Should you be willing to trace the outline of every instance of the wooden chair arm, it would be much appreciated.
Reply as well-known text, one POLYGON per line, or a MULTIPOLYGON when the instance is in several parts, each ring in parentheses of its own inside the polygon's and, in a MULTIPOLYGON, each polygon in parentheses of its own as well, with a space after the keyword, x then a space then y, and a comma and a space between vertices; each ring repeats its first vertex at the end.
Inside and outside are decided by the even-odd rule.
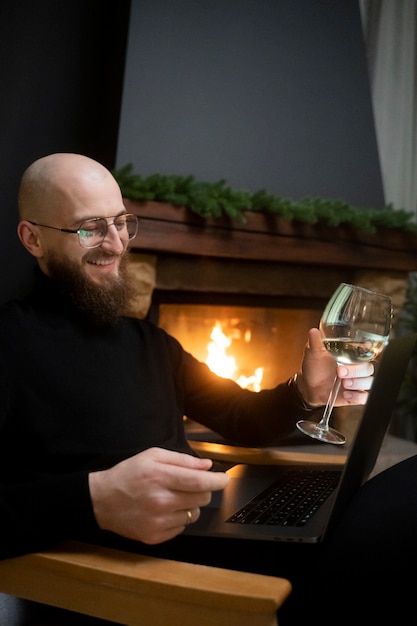
POLYGON ((128 626, 164 626, 168 623, 193 626, 197 623, 201 626, 274 626, 278 624, 276 613, 291 591, 291 584, 285 579, 150 557, 78 542, 66 542, 52 549, 0 561, 0 592, 26 599, 109 620, 128 626))

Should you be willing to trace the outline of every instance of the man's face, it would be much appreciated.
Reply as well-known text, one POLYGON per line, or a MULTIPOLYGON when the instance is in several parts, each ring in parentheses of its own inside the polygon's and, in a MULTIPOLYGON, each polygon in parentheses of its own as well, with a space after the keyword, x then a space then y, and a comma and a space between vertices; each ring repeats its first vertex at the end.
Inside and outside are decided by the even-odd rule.
POLYGON ((119 215, 125 211, 118 185, 110 175, 108 178, 90 181, 85 185, 66 193, 61 204, 49 218, 49 224, 59 227, 77 230, 84 221, 92 218, 101 217, 105 218, 109 224, 106 236, 100 246, 90 249, 81 246, 77 234, 67 233, 49 229, 41 229, 40 234, 43 240, 43 256, 38 259, 41 268, 48 276, 52 270, 51 265, 59 260, 61 264, 68 264, 74 270, 78 270, 79 275, 100 286, 104 286, 119 276, 121 260, 126 253, 127 241, 122 241, 117 230, 112 224, 115 216, 119 215))
POLYGON ((115 227, 113 223, 116 217, 126 212, 118 185, 111 175, 98 177, 86 174, 85 178, 80 176, 72 186, 63 184, 56 190, 50 209, 45 217, 47 225, 59 228, 78 230, 85 221, 95 218, 104 218, 108 225, 106 234, 101 244, 93 249, 81 246, 78 234, 36 226, 37 235, 41 243, 38 261, 40 268, 59 285, 62 293, 69 297, 76 308, 97 323, 108 323, 125 313, 132 291, 132 286, 128 275, 126 254, 128 242, 127 235, 115 227))

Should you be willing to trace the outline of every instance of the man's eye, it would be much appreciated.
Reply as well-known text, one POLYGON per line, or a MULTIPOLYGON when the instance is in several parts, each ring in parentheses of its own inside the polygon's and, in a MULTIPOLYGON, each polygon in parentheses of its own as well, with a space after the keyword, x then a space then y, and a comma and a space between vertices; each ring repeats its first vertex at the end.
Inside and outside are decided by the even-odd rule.
POLYGON ((84 229, 80 229, 79 232, 80 236, 87 239, 95 236, 98 234, 98 229, 96 228, 88 229, 82 228, 84 229))
POLYGON ((126 228, 126 219, 124 218, 120 218, 116 220, 115 221, 114 223, 118 231, 120 231, 126 228))

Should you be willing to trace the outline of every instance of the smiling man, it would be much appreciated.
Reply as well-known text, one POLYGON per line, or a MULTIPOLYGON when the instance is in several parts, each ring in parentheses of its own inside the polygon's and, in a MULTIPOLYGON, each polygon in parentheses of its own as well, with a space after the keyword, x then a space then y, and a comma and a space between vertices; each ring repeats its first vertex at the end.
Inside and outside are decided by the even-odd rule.
POLYGON ((18 234, 23 244, 31 254, 37 258, 40 269, 57 283, 79 309, 89 316, 97 323, 106 323, 124 313, 132 290, 127 269, 127 258, 125 254, 129 240, 136 236, 138 228, 138 218, 131 214, 126 214, 119 186, 108 170, 95 161, 79 155, 62 153, 48 156, 37 161, 26 171, 22 179, 18 200, 20 219, 18 234))
POLYGON ((18 237, 36 261, 33 289, 21 299, 0 306, 0 516, 1 522, 0 559, 47 547, 65 539, 84 539, 101 543, 128 542, 129 547, 187 560, 196 560, 241 569, 257 570, 290 577, 295 587, 295 576, 309 574, 311 567, 304 567, 304 554, 299 562, 293 545, 289 545, 288 560, 278 544, 274 554, 251 551, 247 558, 232 545, 203 545, 182 534, 186 526, 199 520, 201 508, 209 504, 213 492, 222 490, 230 480, 224 471, 212 471, 212 461, 197 457, 189 445, 184 428, 184 415, 240 445, 273 445, 294 430, 296 421, 325 403, 336 372, 343 379, 336 405, 365 404, 372 383, 373 365, 368 363, 339 367, 323 346, 318 328, 310 329, 298 376, 258 393, 243 389, 233 381, 215 375, 162 329, 148 320, 125 315, 134 290, 127 276, 127 248, 139 229, 136 216, 126 213, 120 188, 110 172, 94 160, 80 154, 58 153, 36 160, 23 174, 18 196, 19 212, 18 237))

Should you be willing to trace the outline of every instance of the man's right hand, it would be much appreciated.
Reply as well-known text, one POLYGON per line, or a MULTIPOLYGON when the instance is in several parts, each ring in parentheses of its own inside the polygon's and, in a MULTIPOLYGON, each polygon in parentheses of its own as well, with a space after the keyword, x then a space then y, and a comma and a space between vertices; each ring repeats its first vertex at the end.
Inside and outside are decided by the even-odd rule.
POLYGON ((137 540, 147 544, 156 544, 169 540, 182 532, 187 524, 196 521, 200 515, 200 507, 207 505, 211 499, 211 492, 222 489, 227 485, 229 478, 224 472, 211 472, 212 460, 194 457, 190 455, 158 448, 151 448, 121 462, 110 469, 90 473, 89 480, 90 494, 97 523, 101 529, 111 531, 127 538, 137 540))

